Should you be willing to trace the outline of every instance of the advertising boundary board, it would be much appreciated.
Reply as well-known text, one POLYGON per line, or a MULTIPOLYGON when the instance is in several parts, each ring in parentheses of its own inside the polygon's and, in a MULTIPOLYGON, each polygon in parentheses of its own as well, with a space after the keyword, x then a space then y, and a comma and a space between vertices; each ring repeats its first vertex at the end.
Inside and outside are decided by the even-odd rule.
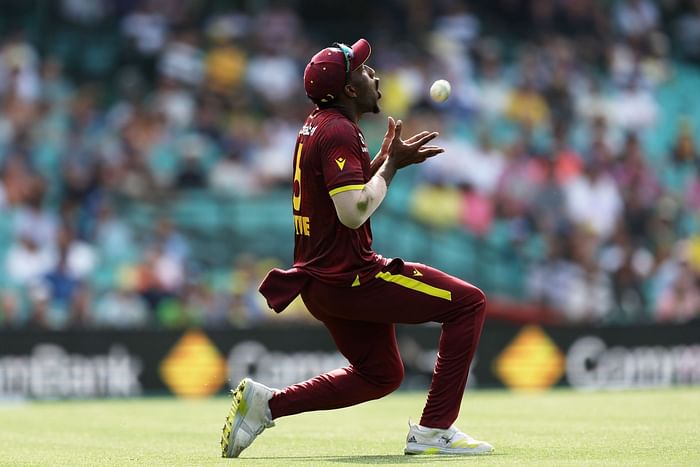
MULTIPOLYGON (((222 393, 244 376, 250 376, 274 387, 286 386, 348 363, 337 351, 324 327, 273 327, 247 330, 115 331, 66 331, 62 332, 0 331, 0 399, 17 398, 53 399, 58 398, 129 397, 140 395, 173 393, 180 396, 193 397, 222 393)), ((681 325, 657 325, 602 327, 562 327, 518 326, 488 321, 472 368, 469 383, 471 387, 537 390, 571 386, 585 390, 700 385, 700 322, 681 325)), ((435 359, 440 327, 432 325, 397 327, 397 336, 406 370, 403 389, 424 389, 428 386, 435 359)))

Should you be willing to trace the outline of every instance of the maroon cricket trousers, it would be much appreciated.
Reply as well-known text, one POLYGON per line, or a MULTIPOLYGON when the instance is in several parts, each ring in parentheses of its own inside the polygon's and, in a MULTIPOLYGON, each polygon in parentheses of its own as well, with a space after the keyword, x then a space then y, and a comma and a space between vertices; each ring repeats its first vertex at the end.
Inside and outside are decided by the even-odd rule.
POLYGON ((469 368, 479 341, 484 321, 486 301, 483 292, 473 285, 426 265, 394 259, 373 279, 356 287, 334 287, 312 279, 301 292, 302 299, 313 316, 324 324, 330 332, 338 349, 349 361, 350 365, 288 387, 276 393, 269 402, 273 419, 304 412, 340 408, 383 397, 398 388, 403 378, 404 370, 397 343, 394 324, 436 322, 442 325, 438 355, 427 400, 419 424, 435 428, 449 428, 457 418, 468 375, 469 368))

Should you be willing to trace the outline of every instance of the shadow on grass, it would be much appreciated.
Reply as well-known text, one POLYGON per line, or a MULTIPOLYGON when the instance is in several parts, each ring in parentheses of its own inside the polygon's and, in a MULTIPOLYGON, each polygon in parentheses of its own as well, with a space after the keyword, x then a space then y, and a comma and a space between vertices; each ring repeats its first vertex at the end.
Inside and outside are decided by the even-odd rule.
POLYGON ((439 460, 441 462, 464 462, 469 459, 486 458, 490 458, 500 455, 497 453, 486 455, 469 456, 449 455, 421 456, 407 455, 368 455, 346 456, 310 456, 266 457, 247 457, 251 460, 279 460, 302 461, 332 463, 344 463, 364 465, 398 465, 415 464, 420 465, 432 460, 439 460))

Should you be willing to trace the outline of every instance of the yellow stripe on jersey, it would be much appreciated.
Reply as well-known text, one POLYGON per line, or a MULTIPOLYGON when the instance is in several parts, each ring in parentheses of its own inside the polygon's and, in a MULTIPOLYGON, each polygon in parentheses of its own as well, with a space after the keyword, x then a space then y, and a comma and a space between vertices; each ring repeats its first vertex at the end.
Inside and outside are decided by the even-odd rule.
POLYGON ((394 275, 388 272, 380 272, 374 277, 386 280, 384 281, 395 283, 401 286, 426 294, 439 298, 451 301, 451 292, 447 290, 432 286, 403 275, 394 275))
POLYGON ((358 191, 364 189, 364 185, 348 185, 346 186, 338 187, 330 191, 329 192, 330 196, 333 196, 339 193, 345 192, 348 191, 358 191))

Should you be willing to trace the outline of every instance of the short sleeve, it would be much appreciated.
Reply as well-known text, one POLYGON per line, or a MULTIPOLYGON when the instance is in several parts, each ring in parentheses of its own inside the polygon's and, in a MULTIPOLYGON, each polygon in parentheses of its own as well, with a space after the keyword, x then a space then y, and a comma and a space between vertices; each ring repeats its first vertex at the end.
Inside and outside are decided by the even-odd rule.
POLYGON ((352 124, 336 124, 328 128, 324 138, 324 149, 322 157, 322 168, 325 184, 331 196, 344 191, 355 190, 361 190, 366 182, 365 171, 365 161, 368 157, 364 150, 358 130, 352 124))

